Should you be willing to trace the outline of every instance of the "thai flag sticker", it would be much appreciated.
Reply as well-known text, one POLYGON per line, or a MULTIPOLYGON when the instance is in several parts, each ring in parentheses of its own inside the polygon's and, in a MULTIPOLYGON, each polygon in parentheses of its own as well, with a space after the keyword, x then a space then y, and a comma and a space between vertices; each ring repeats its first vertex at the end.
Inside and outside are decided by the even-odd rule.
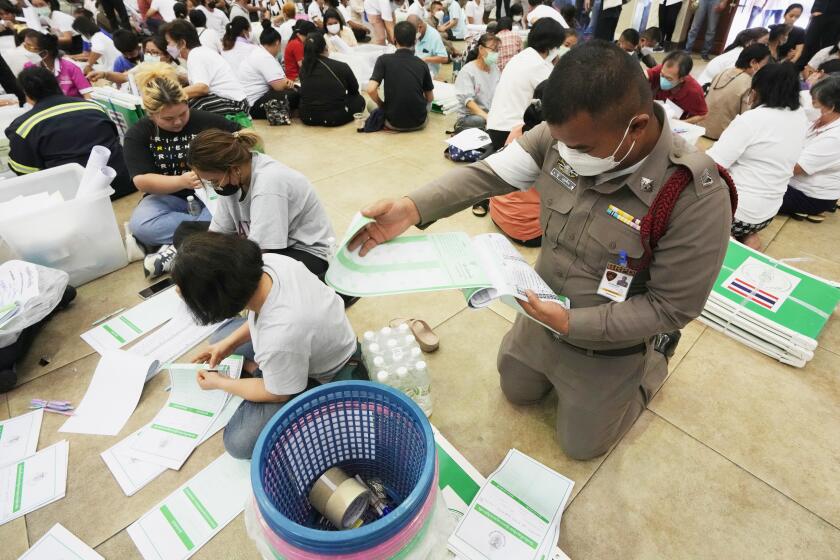
POLYGON ((790 295, 798 283, 800 279, 787 272, 749 256, 740 266, 733 270, 732 274, 722 283, 722 287, 772 312, 776 312, 790 295))

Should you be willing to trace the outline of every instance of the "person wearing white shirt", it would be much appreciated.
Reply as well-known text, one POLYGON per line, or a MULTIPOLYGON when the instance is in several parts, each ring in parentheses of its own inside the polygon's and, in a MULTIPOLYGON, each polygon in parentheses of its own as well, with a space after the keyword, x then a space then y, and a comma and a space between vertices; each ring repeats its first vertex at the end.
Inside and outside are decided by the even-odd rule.
POLYGON ((73 29, 80 33, 91 45, 90 52, 88 56, 87 63, 83 69, 84 73, 87 74, 93 70, 102 71, 113 71, 114 63, 121 55, 114 45, 113 40, 100 30, 96 23, 86 16, 80 16, 75 19, 73 25, 73 29))
MULTIPOLYGON (((82 50, 82 45, 81 36, 73 30, 74 17, 57 9, 53 9, 50 13, 48 24, 51 32, 57 36, 59 47, 68 54, 79 54, 82 50)), ((39 1, 45 6, 49 5, 43 0, 35 0, 32 5, 37 6, 39 1)))
POLYGON ((449 20, 438 27, 438 31, 446 36, 451 40, 461 40, 466 37, 467 25, 467 21, 464 8, 466 4, 467 0, 449 0, 448 12, 449 20))
POLYGON ((767 44, 769 40, 769 31, 763 28, 751 28, 743 31, 738 34, 732 44, 721 54, 712 59, 706 66, 703 71, 697 79, 698 82, 701 86, 709 83, 718 75, 725 70, 736 67, 734 66, 744 48, 755 43, 767 44))
POLYGON ((323 22, 324 0, 313 0, 309 5, 307 10, 307 14, 310 20, 311 21, 316 24, 319 28, 323 28, 323 22))
POLYGON ((822 223, 826 211, 834 211, 840 195, 840 76, 831 75, 824 78, 811 88, 812 105, 819 113, 819 117, 811 124, 806 136, 803 149, 798 158, 779 212, 800 220, 804 219, 814 223, 822 223))
POLYGON ((231 21, 236 17, 243 17, 250 22, 250 13, 246 6, 242 1, 238 0, 230 4, 229 17, 231 21))
POLYGON ((532 101, 534 91, 537 85, 549 77, 554 67, 554 60, 558 55, 564 40, 564 30, 558 22, 550 18, 543 18, 536 23, 528 34, 528 47, 512 58, 506 64, 495 92, 487 118, 487 131, 491 138, 495 150, 503 147, 511 130, 524 123, 523 118, 524 111, 532 101))
POLYGON ((221 36, 225 31, 226 26, 229 22, 228 16, 222 11, 215 7, 215 0, 196 0, 199 4, 196 9, 203 11, 205 13, 207 21, 207 27, 214 30, 221 36))
POLYGON ((467 19, 467 23, 471 25, 480 25, 484 23, 484 13, 485 13, 483 0, 468 0, 464 8, 464 11, 467 19))
POLYGON ((161 18, 167 23, 176 19, 174 8, 175 4, 175 0, 152 0, 150 7, 146 13, 146 18, 152 17, 156 14, 160 14, 161 18))
POLYGON ((408 9, 408 16, 413 15, 421 19, 421 20, 425 20, 426 18, 425 0, 414 0, 410 5, 408 9))
POLYGON ((296 21, 293 17, 282 23, 277 30, 281 37, 281 43, 280 60, 283 61, 283 53, 285 53, 286 47, 289 41, 294 33, 294 28, 296 21))
POLYGON ((230 115, 248 111, 249 107, 244 90, 227 62, 215 50, 202 46, 195 29, 191 24, 183 20, 177 20, 163 27, 167 43, 167 52, 174 58, 181 58, 187 61, 187 74, 190 85, 183 89, 189 100, 190 107, 224 115, 230 115))
POLYGON ((394 9, 390 0, 364 0, 364 10, 368 20, 373 30, 372 44, 385 45, 386 38, 389 43, 394 44, 393 28, 395 23, 394 19, 394 9))
POLYGON ((731 230, 732 237, 754 249, 760 250, 760 242, 757 233, 769 225, 781 206, 785 193, 804 143, 808 122, 800 103, 798 74, 792 64, 771 64, 759 69, 752 79, 753 109, 737 116, 725 130, 718 141, 707 153, 716 163, 729 171, 738 191, 738 204, 731 230))
MULTIPOLYGON (((281 36, 271 25, 269 20, 262 20, 263 30, 259 38, 261 46, 251 50, 236 68, 235 72, 240 79, 250 105, 250 116, 255 119, 266 119, 264 104, 273 99, 280 100, 292 96, 296 97, 293 82, 287 79, 284 71, 277 59, 281 46, 281 36)), ((296 106, 297 102, 289 99, 290 106, 296 106)))
POLYGON ((195 28, 202 46, 208 47, 218 53, 221 53, 221 36, 215 30, 207 28, 207 15, 202 11, 196 9, 189 12, 189 19, 195 28))
POLYGON ((237 16, 231 19, 231 23, 227 25, 226 31, 222 38, 222 48, 221 55, 231 68, 236 68, 252 50, 258 48, 250 39, 251 29, 251 24, 249 20, 242 16, 237 16))
POLYGON ((551 6, 551 0, 529 0, 529 5, 532 7, 527 16, 527 21, 530 28, 540 19, 545 18, 550 18, 560 23, 563 28, 569 28, 568 24, 559 12, 559 11, 551 6))

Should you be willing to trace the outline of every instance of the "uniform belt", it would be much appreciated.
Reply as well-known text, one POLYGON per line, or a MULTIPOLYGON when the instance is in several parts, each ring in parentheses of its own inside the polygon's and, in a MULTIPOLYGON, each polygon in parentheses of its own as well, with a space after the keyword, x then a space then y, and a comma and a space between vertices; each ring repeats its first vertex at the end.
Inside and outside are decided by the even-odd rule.
POLYGON ((574 345, 565 340, 559 335, 553 332, 551 333, 555 340, 567 346, 577 352, 585 355, 592 356, 620 357, 633 355, 639 353, 645 354, 646 349, 646 345, 642 343, 629 347, 616 349, 596 350, 584 348, 574 345))

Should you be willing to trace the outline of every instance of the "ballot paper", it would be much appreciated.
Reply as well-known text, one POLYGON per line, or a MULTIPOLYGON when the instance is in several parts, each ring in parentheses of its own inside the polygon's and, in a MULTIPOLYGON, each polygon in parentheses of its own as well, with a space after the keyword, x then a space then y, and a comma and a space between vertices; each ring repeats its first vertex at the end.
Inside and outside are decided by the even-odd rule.
POLYGON ((78 198, 91 196, 97 194, 103 189, 108 187, 115 176, 114 170, 106 167, 111 155, 110 149, 100 145, 97 145, 92 148, 80 182, 76 197, 78 198), (110 169, 110 172, 103 172, 105 168, 110 169))
POLYGON ((190 557, 244 510, 245 498, 250 492, 250 462, 237 460, 225 453, 217 459, 134 523, 126 530, 145 560, 184 560, 190 557))
POLYGON ((16 463, 12 463, 0 468, 0 525, 17 518, 64 497, 66 491, 67 469, 69 450, 69 442, 63 440, 16 463))
POLYGON ((463 151, 466 151, 479 149, 492 143, 492 141, 486 131, 479 128, 468 128, 444 141, 447 145, 453 146, 463 151))
POLYGON ((150 371, 157 371, 158 363, 151 358, 135 355, 119 349, 106 351, 101 358, 85 395, 71 417, 63 425, 58 431, 63 432, 106 435, 114 436, 119 433, 137 406, 147 377, 150 371))
POLYGON ((151 422, 148 429, 143 430, 128 449, 131 456, 178 471, 191 453, 215 422, 227 400, 228 394, 220 390, 202 390, 197 383, 195 369, 183 368, 170 368, 171 389, 168 401, 151 422))
POLYGON ((17 560, 104 560, 104 558, 60 524, 57 523, 25 553, 17 560))
POLYGON ((138 342, 129 349, 131 353, 150 357, 155 359, 159 364, 158 368, 149 374, 150 379, 173 361, 183 355, 209 336, 226 322, 207 326, 197 325, 185 303, 181 301, 178 309, 173 316, 167 323, 138 342))
POLYGON ((22 310, 27 302, 39 294, 38 275, 37 268, 32 264, 17 260, 11 260, 0 265, 0 327, 6 324, 22 310))
POLYGON ((559 526, 564 507, 570 497, 574 482, 513 448, 499 467, 483 485, 448 542, 450 550, 466 560, 488 560, 493 559, 518 560, 542 560, 553 555, 559 532, 559 526))
POLYGON ((220 195, 213 189, 208 187, 204 187, 195 189, 195 195, 204 205, 207 208, 211 215, 215 214, 220 195))
MULTIPOLYGON (((167 470, 164 466, 133 457, 130 451, 136 440, 144 430, 150 429, 150 423, 102 453, 101 456, 126 496, 131 496, 144 487, 167 470)), ((226 403, 205 435, 198 443, 199 445, 224 428, 243 401, 241 397, 229 395, 226 403)), ((229 367, 229 377, 239 379, 244 360, 241 356, 235 355, 228 358, 221 363, 229 367)), ((175 364, 170 367, 181 367, 190 368, 195 371, 204 365, 186 364, 175 364)))
POLYGON ((174 288, 170 288, 126 311, 115 316, 87 331, 80 336, 97 352, 101 354, 108 350, 120 348, 144 335, 172 318, 179 309, 182 301, 174 288))
POLYGON ((40 408, 22 415, 0 422, 0 466, 19 461, 35 453, 37 448, 44 411, 40 408))
POLYGON ((552 290, 502 234, 483 234, 470 238, 466 233, 455 233, 404 235, 375 247, 362 258, 357 251, 349 251, 348 242, 371 220, 357 214, 335 256, 331 259, 326 277, 326 282, 339 293, 360 297, 451 289, 461 289, 470 307, 485 307, 497 299, 520 313, 525 314, 518 301, 527 301, 526 291, 533 291, 540 299, 569 307, 568 298, 555 294, 552 290))

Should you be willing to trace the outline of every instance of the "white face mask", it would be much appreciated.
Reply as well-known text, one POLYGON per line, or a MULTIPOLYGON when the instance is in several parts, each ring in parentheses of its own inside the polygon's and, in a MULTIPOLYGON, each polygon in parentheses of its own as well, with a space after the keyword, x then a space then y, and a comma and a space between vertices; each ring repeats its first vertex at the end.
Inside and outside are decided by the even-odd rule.
POLYGON ((434 13, 435 18, 438 20, 442 20, 445 14, 444 13, 442 10, 439 10, 434 13))
POLYGON ((599 158, 567 147, 564 143, 558 142, 558 150, 560 155, 579 175, 590 177, 599 175, 610 171, 614 169, 622 163, 633 149, 635 145, 635 140, 632 144, 630 148, 620 160, 616 161, 615 156, 627 136, 630 127, 634 119, 631 119, 620 142, 611 155, 606 158, 599 158))
POLYGON ((554 59, 558 57, 559 54, 560 56, 560 48, 554 48, 549 51, 549 52, 546 58, 546 61, 550 63, 554 61, 554 59))
POLYGON ((333 35, 334 35, 338 34, 340 30, 340 24, 331 24, 326 26, 327 32, 333 35))
POLYGON ((513 21, 517 23, 521 21, 522 20, 522 16, 518 15, 514 15, 516 16, 513 16, 513 21))
POLYGON ((144 62, 151 63, 158 63, 162 60, 161 59, 159 55, 145 54, 143 60, 144 62))

